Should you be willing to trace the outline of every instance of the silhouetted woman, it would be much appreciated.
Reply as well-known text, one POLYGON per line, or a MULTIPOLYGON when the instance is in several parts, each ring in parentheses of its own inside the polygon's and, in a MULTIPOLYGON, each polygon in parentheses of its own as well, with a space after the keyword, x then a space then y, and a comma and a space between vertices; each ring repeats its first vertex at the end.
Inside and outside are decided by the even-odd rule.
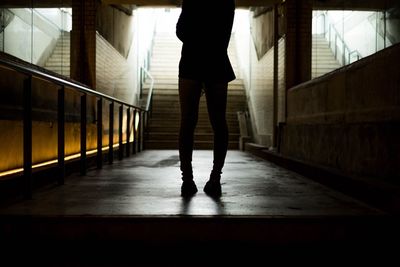
POLYGON ((183 0, 181 13, 176 26, 176 35, 183 43, 179 68, 179 91, 181 111, 181 123, 179 141, 179 150, 183 184, 181 188, 182 196, 191 196, 197 192, 197 187, 193 180, 192 159, 194 140, 194 133, 198 118, 199 99, 204 89, 206 98, 209 117, 214 133, 213 167, 209 179, 204 188, 204 192, 212 196, 218 197, 222 194, 220 181, 228 146, 228 129, 226 121, 226 108, 228 83, 236 78, 230 62, 227 51, 232 29, 235 11, 235 0, 183 0))

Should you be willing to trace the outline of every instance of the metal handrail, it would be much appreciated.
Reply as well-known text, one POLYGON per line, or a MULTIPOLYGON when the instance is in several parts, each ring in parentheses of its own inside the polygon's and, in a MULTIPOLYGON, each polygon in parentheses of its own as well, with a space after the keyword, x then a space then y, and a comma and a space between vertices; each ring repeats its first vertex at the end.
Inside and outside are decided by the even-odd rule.
POLYGON ((347 63, 350 63, 350 55, 356 53, 358 58, 362 58, 361 54, 356 50, 350 50, 343 38, 341 36, 339 32, 336 28, 329 20, 326 11, 319 16, 323 16, 324 19, 325 35, 327 31, 326 30, 326 24, 328 24, 329 30, 328 35, 329 33, 329 43, 331 43, 330 36, 330 30, 333 29, 333 33, 335 37, 335 57, 337 57, 337 39, 339 39, 339 41, 342 45, 343 46, 342 57, 342 64, 346 66, 346 50, 349 51, 347 55, 348 55, 349 62, 347 63))
POLYGON ((145 111, 149 112, 150 111, 152 98, 154 85, 154 79, 152 75, 150 73, 146 68, 142 67, 142 69, 145 73, 150 79, 151 81, 149 89, 147 96, 146 104, 145 109, 145 111))
POLYGON ((337 55, 338 39, 340 44, 341 42, 343 51, 342 54, 342 63, 343 65, 350 64, 350 59, 353 54, 357 54, 357 60, 362 58, 362 56, 359 52, 358 50, 350 50, 344 40, 341 36, 339 32, 333 24, 329 21, 328 16, 326 11, 321 13, 314 17, 318 18, 322 16, 324 21, 324 33, 325 39, 327 34, 330 36, 328 38, 329 46, 332 50, 331 45, 332 42, 331 37, 331 28, 333 31, 334 41, 333 41, 335 48, 334 53, 335 59, 338 59, 337 55), (348 59, 347 57, 346 59, 346 51, 348 51, 347 54, 348 59), (345 61, 348 60, 348 62, 345 61))
POLYGON ((350 61, 351 57, 354 53, 356 56, 358 61, 359 60, 362 58, 362 57, 360 53, 359 54, 358 50, 354 50, 348 53, 349 59, 349 63, 353 63, 351 62, 350 61))
POLYGON ((83 93, 94 95, 100 98, 102 98, 133 108, 138 110, 145 111, 143 108, 130 104, 118 99, 108 95, 99 92, 84 86, 50 74, 42 72, 33 68, 30 68, 26 66, 19 64, 0 58, 0 63, 16 70, 24 73, 30 75, 32 74, 38 77, 51 81, 56 84, 71 87, 83 93))
POLYGON ((143 137, 147 114, 143 108, 135 106, 110 96, 100 93, 82 85, 67 80, 22 64, 1 58, 0 59, 0 64, 8 68, 24 74, 28 77, 24 80, 23 91, 23 182, 22 184, 25 197, 29 199, 32 197, 32 172, 33 166, 32 157, 33 153, 32 148, 32 115, 33 111, 32 104, 32 91, 33 77, 46 80, 60 87, 57 94, 57 125, 58 150, 57 154, 58 184, 64 184, 65 172, 65 87, 71 88, 81 93, 80 134, 80 157, 81 174, 85 176, 87 169, 87 108, 87 94, 97 97, 97 118, 96 122, 97 130, 97 143, 96 156, 97 167, 101 168, 103 164, 103 108, 104 100, 109 100, 109 132, 108 155, 107 159, 110 164, 113 162, 114 154, 114 123, 115 103, 119 104, 119 111, 117 120, 119 123, 118 131, 119 141, 119 159, 131 155, 131 144, 130 137, 132 132, 134 138, 132 144, 132 154, 139 152, 143 149, 143 137), (123 121, 125 111, 127 116, 126 125, 126 147, 123 146, 123 121), (133 119, 131 122, 131 114, 133 119))

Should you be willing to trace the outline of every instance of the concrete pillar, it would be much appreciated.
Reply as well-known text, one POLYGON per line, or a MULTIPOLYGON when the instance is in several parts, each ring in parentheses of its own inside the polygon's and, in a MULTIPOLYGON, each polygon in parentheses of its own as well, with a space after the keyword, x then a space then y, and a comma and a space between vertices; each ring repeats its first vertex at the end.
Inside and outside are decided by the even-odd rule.
POLYGON ((94 89, 96 88, 96 6, 97 0, 72 0, 73 17, 72 21, 71 44, 71 78, 89 86, 94 89))
POLYGON ((274 7, 274 49, 273 72, 273 124, 272 145, 273 147, 277 147, 277 138, 278 116, 278 100, 279 80, 278 82, 279 76, 279 72, 278 74, 279 68, 278 69, 279 59, 279 7, 277 3, 274 7))
POLYGON ((312 64, 312 0, 286 0, 286 7, 286 60, 285 66, 286 76, 286 88, 288 89, 311 79, 312 64))

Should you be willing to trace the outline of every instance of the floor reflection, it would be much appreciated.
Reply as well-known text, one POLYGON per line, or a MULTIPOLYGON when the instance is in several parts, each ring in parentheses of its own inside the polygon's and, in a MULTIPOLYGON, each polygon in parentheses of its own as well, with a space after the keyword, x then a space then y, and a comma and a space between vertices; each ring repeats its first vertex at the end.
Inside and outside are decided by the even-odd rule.
POLYGON ((227 215, 226 208, 226 203, 223 202, 221 198, 213 198, 202 194, 198 194, 192 197, 182 197, 180 205, 180 215, 197 215, 200 210, 202 215, 212 215, 210 216, 219 215, 227 215))
POLYGON ((186 215, 190 214, 190 206, 191 206, 190 204, 193 197, 182 197, 181 203, 180 214, 182 215, 186 215))
POLYGON ((210 198, 213 200, 215 211, 214 209, 215 214, 222 215, 226 215, 225 203, 220 199, 222 198, 210 198))

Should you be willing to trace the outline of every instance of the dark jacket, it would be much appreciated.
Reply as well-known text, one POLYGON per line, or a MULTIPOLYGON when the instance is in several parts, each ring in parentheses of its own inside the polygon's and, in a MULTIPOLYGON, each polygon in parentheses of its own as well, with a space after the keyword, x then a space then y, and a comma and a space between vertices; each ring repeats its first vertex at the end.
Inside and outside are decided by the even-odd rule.
POLYGON ((231 34, 233 24, 235 9, 235 5, 234 0, 183 0, 182 7, 182 11, 176 26, 176 32, 177 36, 183 43, 179 68, 179 77, 207 82, 229 82, 235 79, 235 75, 230 62, 227 51, 231 34))

